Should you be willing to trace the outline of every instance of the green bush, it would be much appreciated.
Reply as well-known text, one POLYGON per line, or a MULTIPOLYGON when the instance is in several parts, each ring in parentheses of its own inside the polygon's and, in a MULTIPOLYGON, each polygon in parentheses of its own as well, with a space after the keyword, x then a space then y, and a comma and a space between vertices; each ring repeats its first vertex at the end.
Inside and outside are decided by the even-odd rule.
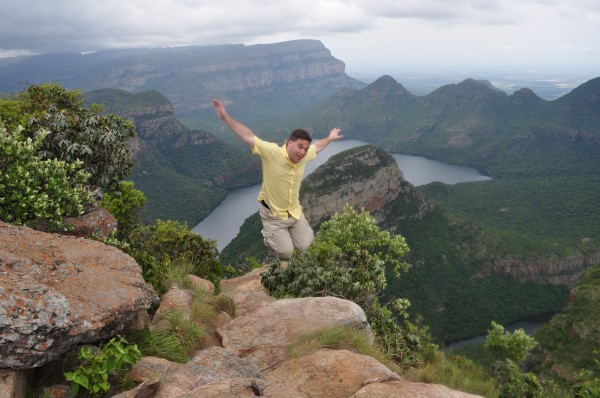
POLYGON ((402 259, 409 250, 403 237, 380 230, 369 213, 364 211, 357 213, 349 206, 345 206, 343 213, 332 216, 330 220, 322 223, 313 243, 306 253, 294 255, 284 270, 277 261, 272 264, 269 270, 262 274, 262 284, 272 296, 279 297, 335 296, 353 301, 363 309, 374 332, 379 348, 397 363, 406 366, 414 366, 420 359, 420 354, 426 345, 427 331, 406 321, 409 302, 400 298, 392 302, 394 312, 385 305, 380 304, 379 297, 386 285, 386 266, 391 268, 397 274, 409 267, 402 259), (399 318, 404 321, 403 326, 398 322, 399 318))
POLYGON ((523 329, 518 329, 512 334, 504 329, 502 325, 492 322, 492 329, 488 331, 488 335, 485 342, 485 346, 492 354, 496 360, 501 360, 509 359, 515 363, 521 363, 532 348, 537 344, 534 338, 527 335, 523 329))
POLYGON ((544 396, 544 390, 539 382, 537 376, 532 373, 523 373, 513 361, 509 359, 496 361, 492 374, 496 380, 497 387, 500 391, 500 398, 535 398, 544 396))
POLYGON ((25 127, 25 136, 32 138, 39 129, 49 130, 36 154, 42 159, 56 159, 70 163, 81 161, 85 170, 90 174, 89 182, 92 187, 113 187, 126 176, 130 174, 133 163, 129 150, 129 139, 135 136, 133 123, 111 114, 103 115, 99 107, 93 105, 90 110, 83 108, 83 99, 80 92, 65 90, 59 84, 48 84, 33 85, 13 98, 6 100, 0 100, 0 118, 4 120, 9 129, 21 125, 25 127))
POLYGON ((82 169, 83 164, 77 160, 71 163, 55 159, 40 160, 37 156, 37 152, 41 146, 44 139, 49 134, 47 130, 40 130, 30 138, 24 134, 24 129, 20 126, 11 131, 7 130, 0 120, 0 195, 0 219, 6 222, 21 225, 28 221, 40 219, 46 220, 55 226, 60 226, 63 216, 76 216, 83 213, 84 206, 90 202, 90 193, 87 182, 89 175, 82 169))
POLYGON ((292 258, 287 269, 273 269, 262 277, 262 282, 269 292, 278 297, 290 294, 297 296, 323 296, 332 295, 350 300, 367 309, 373 301, 386 285, 385 269, 387 263, 397 272, 408 269, 408 265, 401 261, 409 249, 402 236, 392 236, 388 231, 381 231, 367 211, 356 213, 350 206, 346 206, 341 214, 336 214, 329 220, 321 224, 320 229, 308 251, 292 258))
POLYGON ((139 211, 146 202, 146 199, 142 191, 134 189, 134 183, 130 181, 121 181, 117 189, 106 193, 101 200, 100 205, 111 213, 118 220, 118 228, 117 237, 122 239, 126 237, 134 228, 139 222, 139 211))
POLYGON ((218 288, 222 271, 214 241, 204 239, 199 235, 195 233, 184 224, 174 221, 167 221, 157 220, 155 224, 148 226, 139 225, 131 231, 127 238, 127 244, 120 247, 137 260, 142 269, 145 280, 153 285, 159 294, 165 291, 168 287, 166 285, 169 268, 184 265, 189 266, 193 274, 211 281, 218 288))
POLYGON ((141 353, 136 345, 130 345, 123 337, 119 336, 118 338, 112 338, 107 344, 103 346, 99 353, 94 353, 91 347, 82 347, 79 354, 79 358, 85 362, 72 372, 67 372, 64 374, 67 381, 71 381, 71 386, 74 393, 78 394, 80 388, 82 387, 92 393, 96 394, 102 392, 106 392, 110 389, 109 376, 119 371, 124 367, 130 369, 141 357, 141 353))

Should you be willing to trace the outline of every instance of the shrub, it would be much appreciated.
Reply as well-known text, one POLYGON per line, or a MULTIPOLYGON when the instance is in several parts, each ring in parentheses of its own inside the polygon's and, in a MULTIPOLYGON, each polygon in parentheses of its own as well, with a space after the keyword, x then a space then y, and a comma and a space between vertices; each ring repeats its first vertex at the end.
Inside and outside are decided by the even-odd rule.
POLYGON ((496 360, 502 360, 509 359, 515 363, 521 363, 530 350, 537 344, 534 338, 527 335, 523 329, 519 329, 512 333, 505 331, 503 326, 494 322, 491 323, 492 329, 488 331, 488 335, 485 342, 485 348, 489 350, 496 360))
POLYGON ((7 222, 21 225, 28 221, 39 219, 47 220, 56 227, 61 226, 63 216, 76 216, 83 213, 84 206, 90 202, 90 193, 87 182, 89 175, 82 170, 83 164, 77 161, 70 163, 60 160, 52 159, 40 160, 36 154, 48 132, 44 130, 37 131, 32 138, 25 137, 24 128, 20 126, 9 132, 0 121, 0 193, 0 219, 7 222))
POLYGON ((146 199, 142 191, 134 189, 134 183, 130 181, 121 181, 116 190, 105 193, 100 203, 101 206, 109 211, 118 220, 118 227, 117 238, 124 238, 130 233, 139 222, 139 211, 146 202, 146 199))
POLYGON ((90 174, 89 181, 92 187, 113 187, 126 176, 130 174, 133 163, 129 151, 129 139, 135 136, 135 130, 132 122, 123 119, 113 114, 101 115, 99 106, 92 106, 90 110, 84 108, 81 92, 65 90, 59 84, 32 85, 12 99, 0 101, 0 117, 5 120, 9 128, 15 128, 19 125, 24 125, 26 136, 32 138, 39 129, 49 130, 36 154, 42 159, 55 159, 71 163, 78 161, 83 162, 83 168, 90 174))
POLYGON ((428 338, 426 331, 406 321, 407 315, 408 300, 402 299, 395 300, 392 304, 396 314, 385 305, 379 304, 379 295, 386 285, 386 265, 392 268, 396 275, 409 267, 402 259, 408 251, 404 238, 379 229, 370 214, 364 211, 357 213, 348 204, 341 214, 336 214, 329 220, 323 223, 307 253, 295 255, 288 263, 287 269, 280 267, 277 261, 273 263, 268 271, 262 274, 262 283, 270 294, 279 297, 333 296, 350 300, 362 307, 374 332, 379 348, 397 363, 407 366, 412 366, 416 364, 428 338), (399 319, 404 320, 404 327, 398 323, 399 319))
POLYGON ((119 336, 118 338, 113 338, 105 345, 104 345, 99 353, 93 353, 92 348, 88 347, 82 347, 79 354, 79 358, 85 362, 72 372, 66 372, 65 375, 66 380, 71 382, 71 388, 76 395, 81 387, 95 394, 101 392, 106 392, 110 389, 109 376, 125 367, 129 369, 141 358, 141 353, 136 345, 130 345, 123 337, 119 336))
POLYGON ((126 252, 133 256, 141 265, 145 276, 156 283, 157 291, 164 291, 165 286, 159 286, 165 278, 169 267, 174 264, 187 264, 191 266, 191 273, 209 280, 213 282, 217 288, 221 274, 221 266, 217 259, 218 253, 215 247, 215 241, 206 240, 183 224, 176 221, 167 221, 157 220, 155 224, 148 226, 138 225, 128 236, 128 247, 126 252))

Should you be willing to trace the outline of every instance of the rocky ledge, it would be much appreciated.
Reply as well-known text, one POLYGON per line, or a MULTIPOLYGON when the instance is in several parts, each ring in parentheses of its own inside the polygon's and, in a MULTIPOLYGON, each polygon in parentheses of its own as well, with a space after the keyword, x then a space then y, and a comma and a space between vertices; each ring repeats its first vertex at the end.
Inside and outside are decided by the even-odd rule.
MULTIPOLYGON (((222 294, 230 296, 236 304, 235 317, 224 312, 217 317, 202 348, 186 363, 176 363, 155 357, 143 357, 133 368, 131 378, 139 384, 133 390, 120 393, 114 397, 190 398, 195 397, 304 397, 308 398, 387 397, 476 397, 441 385, 425 384, 407 380, 372 357, 346 350, 323 349, 298 357, 288 356, 288 347, 302 336, 334 326, 353 326, 372 339, 372 333, 363 310, 353 302, 333 297, 274 299, 267 295, 260 282, 262 268, 239 277, 221 281, 222 294)), ((0 333, 1 345, 0 396, 21 396, 27 377, 26 369, 51 361, 59 351, 65 352, 77 344, 92 341, 118 332, 136 310, 146 308, 156 299, 155 294, 141 278, 139 267, 132 258, 115 249, 94 241, 39 232, 0 223, 1 299, 0 333)), ((177 310, 191 315, 195 292, 175 285, 163 296, 155 317, 156 323, 162 311, 177 310)), ((209 291, 215 289, 209 282, 191 277, 196 287, 209 291)), ((50 396, 69 396, 69 387, 47 390, 50 396)))

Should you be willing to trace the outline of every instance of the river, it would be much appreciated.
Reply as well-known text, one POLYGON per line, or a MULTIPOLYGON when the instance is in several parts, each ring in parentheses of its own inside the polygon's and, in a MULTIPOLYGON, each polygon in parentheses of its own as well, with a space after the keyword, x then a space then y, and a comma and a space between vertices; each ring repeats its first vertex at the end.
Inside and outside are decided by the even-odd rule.
MULTIPOLYGON (((260 183, 249 187, 232 190, 221 204, 193 229, 197 233, 208 239, 215 240, 217 249, 221 251, 239 233, 239 229, 246 218, 257 212, 258 206, 256 199, 260 190, 260 183)), ((392 153, 407 181, 416 186, 424 185, 436 181, 451 184, 462 182, 468 182, 489 180, 490 177, 482 175, 475 169, 467 167, 453 165, 417 156, 398 154, 392 153)), ((339 140, 331 143, 320 153, 314 161, 308 163, 305 170, 305 177, 336 153, 369 143, 358 140, 339 140)))
MULTIPOLYGON (((552 312, 542 314, 524 319, 504 326, 505 330, 513 333, 515 330, 522 329, 530 336, 540 327, 547 323, 552 317, 556 313, 552 312)), ((474 344, 484 343, 487 336, 487 334, 464 339, 447 345, 443 349, 459 349, 474 344)))

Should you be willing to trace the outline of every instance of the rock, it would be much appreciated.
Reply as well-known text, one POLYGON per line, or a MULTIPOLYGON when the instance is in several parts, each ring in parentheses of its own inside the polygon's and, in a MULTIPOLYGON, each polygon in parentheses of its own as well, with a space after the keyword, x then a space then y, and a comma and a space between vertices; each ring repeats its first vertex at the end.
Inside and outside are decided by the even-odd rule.
POLYGON ((194 287, 214 294, 215 288, 214 284, 210 281, 192 274, 188 274, 186 277, 191 283, 194 287))
POLYGON ((96 207, 79 217, 65 217, 63 220, 64 224, 72 226, 72 228, 65 234, 81 237, 89 238, 94 235, 102 239, 110 237, 112 233, 117 230, 118 223, 116 218, 104 208, 96 207))
POLYGON ((154 378, 145 381, 132 390, 128 391, 112 396, 112 398, 153 398, 160 387, 161 383, 158 379, 154 378))
POLYGON ((22 369, 38 367, 55 360, 62 354, 81 344, 93 342, 117 335, 139 310, 146 309, 158 301, 158 297, 150 285, 143 280, 140 267, 133 258, 113 247, 91 240, 36 231, 29 228, 0 223, 0 301, 3 305, 0 309, 0 367, 22 369))
POLYGON ((219 380, 202 386, 187 393, 181 395, 176 398, 254 398, 257 396, 262 396, 262 392, 266 385, 265 381, 261 379, 241 378, 219 380))
POLYGON ((152 323, 154 326, 158 323, 162 323, 166 314, 175 311, 180 313, 184 319, 189 320, 191 317, 192 307, 195 297, 192 291, 185 289, 181 289, 177 284, 173 284, 169 290, 161 297, 161 303, 154 316, 152 323))
POLYGON ((372 338, 372 333, 364 312, 361 307, 350 301, 332 297, 309 297, 305 298, 284 299, 265 304, 252 311, 236 317, 231 321, 218 329, 223 347, 228 348, 242 357, 248 358, 255 367, 261 370, 266 369, 278 363, 284 359, 287 347, 303 335, 334 326, 353 326, 362 330, 372 338))
POLYGON ((0 369, 0 398, 25 398, 25 393, 27 378, 25 372, 20 370, 0 369))
POLYGON ((43 388, 43 398, 76 398, 71 387, 67 385, 61 385, 60 384, 47 387, 43 388))
POLYGON ((266 303, 276 300, 269 296, 261 283, 261 278, 260 274, 267 271, 270 267, 266 266, 251 271, 242 276, 223 280, 220 283, 221 289, 223 293, 232 297, 235 303, 237 316, 253 311, 266 303))
POLYGON ((334 214, 342 211, 347 203, 356 211, 363 208, 370 213, 379 221, 387 217, 382 212, 385 207, 400 197, 404 200, 409 200, 416 205, 415 213, 410 212, 402 217, 419 219, 434 209, 434 204, 403 178, 403 174, 394 158, 382 149, 372 145, 367 145, 355 148, 343 158, 339 158, 335 161, 329 161, 317 169, 303 181, 303 193, 301 201, 305 216, 313 228, 329 218, 334 214))
POLYGON ((273 397, 347 398, 366 384, 375 383, 381 383, 393 380, 400 380, 400 377, 378 361, 371 357, 344 350, 322 349, 315 353, 288 361, 270 372, 265 372, 267 378, 270 382, 264 392, 264 397, 273 397))
POLYGON ((373 383, 367 385, 354 394, 349 398, 474 398, 479 396, 466 393, 450 389, 444 386, 435 384, 417 383, 404 380, 383 383, 373 383))
POLYGON ((248 361, 240 358, 230 351, 221 347, 212 347, 198 352, 194 358, 184 365, 167 361, 163 359, 151 357, 143 357, 133 368, 131 376, 134 381, 143 381, 155 377, 159 379, 161 384, 154 398, 171 398, 191 391, 203 386, 217 381, 241 379, 263 379, 262 374, 250 365, 248 361))

